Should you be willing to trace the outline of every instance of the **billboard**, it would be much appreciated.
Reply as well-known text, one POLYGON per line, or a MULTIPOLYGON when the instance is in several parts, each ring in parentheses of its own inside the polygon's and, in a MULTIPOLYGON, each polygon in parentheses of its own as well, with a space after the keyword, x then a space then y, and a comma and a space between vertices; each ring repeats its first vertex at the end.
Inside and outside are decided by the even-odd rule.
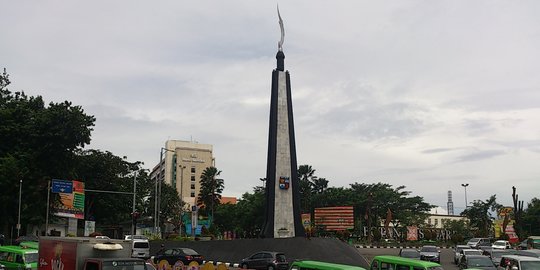
POLYGON ((52 191, 54 195, 53 214, 57 216, 64 217, 80 219, 84 219, 84 209, 85 199, 84 186, 84 182, 73 180, 75 181, 52 179, 52 191))
POLYGON ((352 206, 340 206, 338 207, 333 207, 315 208, 314 221, 316 227, 319 227, 326 231, 341 231, 354 228, 354 212, 352 206))

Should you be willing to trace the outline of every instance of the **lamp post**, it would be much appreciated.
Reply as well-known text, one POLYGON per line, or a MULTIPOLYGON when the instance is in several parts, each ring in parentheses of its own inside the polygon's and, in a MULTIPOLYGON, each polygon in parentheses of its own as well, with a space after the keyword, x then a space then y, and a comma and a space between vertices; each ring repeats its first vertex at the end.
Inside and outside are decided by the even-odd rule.
POLYGON ((470 185, 467 183, 463 184, 460 185, 464 187, 465 195, 465 208, 466 210, 468 206, 467 197, 467 187, 470 185))
MULTIPOLYGON (((137 217, 136 216, 135 210, 136 206, 136 187, 137 171, 134 172, 133 187, 133 196, 132 215, 132 219, 133 217, 132 224, 132 235, 135 235, 136 235, 136 230, 135 221, 137 217)), ((135 238, 132 236, 132 240, 133 239, 135 238)))
MULTIPOLYGON (((182 203, 183 201, 183 173, 186 166, 182 165, 179 165, 180 171, 181 169, 180 178, 180 197, 182 203)), ((179 232, 180 236, 182 236, 183 214, 183 213, 181 213, 180 216, 180 227, 179 232)), ((182 207, 182 212, 183 212, 183 205, 182 207)))
POLYGON ((18 214, 18 220, 16 228, 17 228, 17 237, 21 236, 20 235, 21 224, 20 220, 21 212, 21 205, 22 185, 23 181, 24 180, 20 179, 19 193, 19 197, 18 214))
MULTIPOLYGON (((160 200, 161 192, 162 172, 163 152, 164 151, 175 152, 174 150, 166 149, 168 148, 161 147, 160 151, 160 155, 158 173, 156 178, 155 189, 155 202, 154 221, 154 225, 155 233, 160 233, 160 226, 159 222, 160 214, 160 200)), ((163 168, 164 171, 166 169, 164 168, 163 168)), ((163 167, 165 167, 164 165, 163 163, 163 167)))

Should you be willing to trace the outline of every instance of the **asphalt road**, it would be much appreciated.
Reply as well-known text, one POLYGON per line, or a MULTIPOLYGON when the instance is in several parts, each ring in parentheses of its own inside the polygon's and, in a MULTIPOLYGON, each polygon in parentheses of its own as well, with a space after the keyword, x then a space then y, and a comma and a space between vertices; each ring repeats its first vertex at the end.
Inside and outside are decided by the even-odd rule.
MULTIPOLYGON (((359 251, 363 256, 368 264, 368 266, 374 256, 381 255, 393 255, 397 256, 399 252, 399 248, 358 248, 359 251)), ((452 249, 448 249, 444 248, 446 249, 441 249, 441 264, 445 270, 456 270, 460 269, 453 263, 454 254, 452 249)))

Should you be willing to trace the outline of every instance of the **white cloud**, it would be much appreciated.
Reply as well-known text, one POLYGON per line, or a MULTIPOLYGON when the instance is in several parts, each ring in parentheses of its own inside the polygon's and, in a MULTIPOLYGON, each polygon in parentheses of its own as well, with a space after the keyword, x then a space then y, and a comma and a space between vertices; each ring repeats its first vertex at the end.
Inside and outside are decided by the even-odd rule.
MULTIPOLYGON (((467 2, 445 1, 372 2, 362 1, 297 1, 279 4, 285 24, 285 66, 291 73, 298 162, 311 165, 334 186, 346 186, 354 182, 387 182, 394 185, 404 185, 416 195, 424 196, 429 203, 446 206, 446 191, 454 190, 456 207, 461 204, 462 183, 469 182, 470 199, 485 199, 496 193, 502 204, 510 204, 511 185, 515 185, 524 201, 531 200, 539 186, 535 180, 540 171, 535 163, 540 154, 539 124, 540 84, 539 70, 540 22, 537 13, 540 3, 536 1, 483 1, 467 2)), ((3 27, 0 56, 12 79, 11 90, 24 90, 31 95, 42 95, 48 101, 70 100, 98 118, 90 147, 111 151, 117 155, 143 161, 149 169, 158 161, 160 148, 167 139, 191 139, 214 145, 217 163, 226 182, 225 195, 239 195, 260 184, 259 178, 265 176, 271 76, 280 33, 274 4, 235 0, 226 2, 212 1, 183 2, 171 1, 156 3, 123 1, 117 2, 97 1, 73 4, 56 1, 36 3, 11 2, 4 5, 0 23, 3 27)))

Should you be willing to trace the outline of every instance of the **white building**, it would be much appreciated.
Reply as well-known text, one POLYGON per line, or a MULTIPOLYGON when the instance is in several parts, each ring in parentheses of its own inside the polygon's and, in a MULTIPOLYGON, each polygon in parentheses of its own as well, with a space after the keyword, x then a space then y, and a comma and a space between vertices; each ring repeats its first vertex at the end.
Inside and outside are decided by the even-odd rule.
POLYGON ((200 179, 203 171, 208 167, 215 166, 213 154, 213 147, 209 144, 200 144, 196 142, 175 140, 169 140, 165 142, 165 147, 161 149, 161 156, 160 163, 154 167, 150 176, 153 181, 160 179, 175 188, 178 192, 180 197, 186 204, 186 210, 190 209, 196 202, 200 189, 200 179))

